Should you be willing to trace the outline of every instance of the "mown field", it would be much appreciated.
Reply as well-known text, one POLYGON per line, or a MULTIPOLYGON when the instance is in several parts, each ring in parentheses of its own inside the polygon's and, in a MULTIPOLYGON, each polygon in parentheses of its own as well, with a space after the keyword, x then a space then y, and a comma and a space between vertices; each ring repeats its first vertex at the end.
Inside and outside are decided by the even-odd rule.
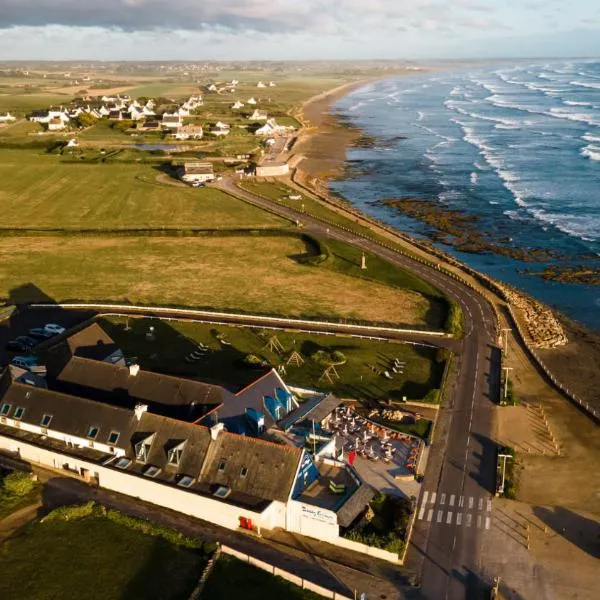
POLYGON ((203 551, 175 545, 159 537, 154 537, 107 519, 90 517, 78 520, 55 520, 48 522, 34 522, 0 545, 0 597, 5 599, 34 600, 60 599, 65 600, 121 600, 126 598, 150 600, 187 600, 199 577, 207 559, 203 551))
POLYGON ((147 164, 125 163, 81 164, 61 162, 60 156, 23 150, 0 150, 0 203, 3 209, 2 228, 98 229, 107 228, 130 229, 159 228, 237 228, 286 227, 288 222, 217 190, 208 188, 195 189, 158 184, 155 178, 163 173, 147 164))
POLYGON ((148 304, 159 304, 239 310, 270 314, 322 317, 344 317, 363 321, 392 323, 428 327, 439 327, 439 312, 433 309, 428 297, 409 290, 392 288, 383 283, 360 279, 340 272, 328 260, 318 267, 302 263, 310 249, 296 237, 243 236, 215 237, 140 237, 80 236, 30 237, 0 237, 0 298, 13 299, 19 287, 32 283, 54 300, 100 300, 148 304))
POLYGON ((400 400, 405 396, 411 400, 423 400, 432 389, 439 389, 444 365, 443 361, 438 361, 435 349, 407 344, 354 338, 345 336, 332 336, 173 321, 168 322, 142 318, 114 318, 101 319, 101 324, 128 356, 135 356, 142 368, 216 381, 225 385, 245 386, 271 367, 285 366, 284 380, 290 385, 333 392, 342 397, 352 397, 367 401, 380 400, 400 400), (325 368, 318 360, 320 350, 327 353, 342 352, 347 362, 336 367, 340 380, 330 381, 322 376, 325 368), (185 358, 199 342, 212 350, 201 360, 194 363, 185 362, 185 358), (245 359, 249 353, 267 362, 264 366, 249 366, 245 359), (403 373, 393 373, 391 368, 394 358, 406 363, 403 373), (294 350, 300 355, 304 361, 301 365, 288 361, 294 350), (149 342, 145 336, 150 326, 154 327, 155 341, 149 342), (274 335, 281 346, 277 352, 269 343, 274 335), (222 336, 230 345, 220 343, 218 336, 222 336), (385 370, 390 372, 391 380, 382 375, 385 370))

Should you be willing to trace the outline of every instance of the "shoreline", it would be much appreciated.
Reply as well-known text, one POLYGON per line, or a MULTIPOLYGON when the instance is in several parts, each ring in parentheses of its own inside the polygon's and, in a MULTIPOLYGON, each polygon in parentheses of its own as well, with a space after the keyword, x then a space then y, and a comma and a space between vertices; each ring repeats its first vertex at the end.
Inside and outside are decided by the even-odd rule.
MULTIPOLYGON (((307 100, 302 106, 302 122, 305 127, 293 151, 295 166, 292 181, 317 195, 333 210, 349 212, 376 233, 388 232, 387 238, 394 236, 412 251, 434 263, 442 260, 454 270, 458 270, 471 283, 475 283, 481 295, 487 298, 497 310, 501 309, 506 321, 506 305, 496 292, 485 288, 481 282, 490 278, 431 246, 418 243, 409 236, 364 214, 347 200, 333 195, 328 188, 329 180, 341 174, 345 168, 348 150, 365 133, 357 127, 348 125, 340 120, 332 111, 332 104, 352 91, 375 81, 385 80, 387 76, 367 78, 340 86, 307 100)), ((554 376, 572 393, 600 408, 600 333, 559 313, 533 297, 533 299, 542 309, 556 316, 557 321, 566 334, 568 341, 565 345, 537 350, 554 376)), ((540 365, 532 359, 531 368, 538 369, 540 365)), ((499 317, 499 327, 503 323, 499 317)))

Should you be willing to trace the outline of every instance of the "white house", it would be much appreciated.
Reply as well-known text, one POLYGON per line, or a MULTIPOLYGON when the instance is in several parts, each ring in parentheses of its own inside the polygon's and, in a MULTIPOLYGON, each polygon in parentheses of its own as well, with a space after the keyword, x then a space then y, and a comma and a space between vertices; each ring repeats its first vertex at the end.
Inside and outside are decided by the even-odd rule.
POLYGON ((66 147, 72 148, 77 147, 79 147, 79 143, 78 143, 77 139, 73 138, 69 140, 66 147))
POLYGON ((136 121, 141 120, 145 118, 145 116, 144 112, 142 108, 138 106, 134 106, 133 104, 129 106, 128 110, 130 119, 136 121))
POLYGON ((236 110, 240 109, 244 107, 244 103, 243 103, 239 100, 235 102, 231 107, 232 110, 236 110))
POLYGON ((252 97, 247 100, 246 104, 252 105, 256 105, 257 103, 257 101, 252 97))
POLYGON ((261 81, 258 82, 256 87, 259 88, 264 88, 267 86, 261 81))
POLYGON ((210 127, 209 132, 211 135, 218 136, 225 136, 229 135, 230 131, 230 126, 220 121, 210 127))
POLYGON ((248 116, 249 121, 250 120, 257 121, 265 121, 268 119, 268 115, 267 111, 259 109, 255 109, 252 114, 248 116))
POLYGON ((32 113, 28 116, 30 121, 44 124, 49 124, 51 120, 56 119, 60 119, 65 125, 70 119, 65 110, 61 108, 60 110, 56 110, 40 111, 32 113))
POLYGON ((276 87, 276 84, 272 81, 269 82, 269 87, 276 87))
POLYGON ((213 83, 209 85, 208 85, 206 89, 210 92, 217 92, 218 90, 217 86, 213 83))
POLYGON ((175 139, 180 140, 184 140, 193 139, 197 140, 203 138, 203 130, 202 126, 198 126, 189 124, 178 128, 175 132, 171 134, 175 139))
POLYGON ((0 114, 0 123, 6 123, 11 122, 16 120, 16 117, 15 117, 8 112, 4 114, 0 114))
POLYGON ((189 162, 179 167, 178 171, 182 180, 187 183, 203 183, 213 181, 215 178, 212 163, 194 162, 189 162))
POLYGON ((271 118, 272 119, 268 119, 266 123, 255 131, 255 135, 260 136, 266 136, 279 135, 283 134, 287 132, 288 128, 283 126, 278 125, 275 119, 271 118))
POLYGON ((61 119, 58 117, 53 117, 53 118, 49 120, 47 124, 48 126, 48 130, 51 131, 59 131, 65 129, 65 122, 61 119))
POLYGON ((169 113, 164 113, 162 117, 162 126, 171 129, 179 129, 182 125, 182 117, 177 114, 169 113))
POLYGON ((107 117, 110 113, 110 111, 108 107, 104 105, 102 105, 98 110, 98 111, 102 117, 107 117))

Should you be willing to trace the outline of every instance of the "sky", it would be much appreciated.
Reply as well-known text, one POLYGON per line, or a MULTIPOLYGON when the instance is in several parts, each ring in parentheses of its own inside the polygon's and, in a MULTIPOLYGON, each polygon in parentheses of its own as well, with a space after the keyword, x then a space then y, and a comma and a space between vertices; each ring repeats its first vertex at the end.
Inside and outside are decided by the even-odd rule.
POLYGON ((0 0, 0 60, 171 60, 386 59, 600 56, 600 0, 170 0, 0 0))

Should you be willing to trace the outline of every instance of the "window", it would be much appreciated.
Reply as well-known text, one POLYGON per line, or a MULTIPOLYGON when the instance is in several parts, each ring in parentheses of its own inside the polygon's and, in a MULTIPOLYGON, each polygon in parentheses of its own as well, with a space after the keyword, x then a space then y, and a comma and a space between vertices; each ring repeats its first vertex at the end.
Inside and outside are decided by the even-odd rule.
POLYGON ((111 432, 108 437, 108 442, 111 446, 112 445, 116 444, 119 438, 120 434, 119 432, 115 431, 111 431, 111 432))
POLYGON ((177 485, 183 487, 188 488, 193 484, 194 480, 192 477, 185 475, 181 477, 177 483, 177 485))
POLYGON ((229 487, 223 486, 219 486, 217 490, 214 492, 214 496, 218 497, 219 498, 225 498, 231 493, 231 489, 229 487))
POLYGON ((2 405, 0 409, 0 414, 5 416, 6 415, 7 415, 10 410, 11 406, 11 404, 6 403, 2 405))
POLYGON ((246 467, 242 467, 240 474, 241 477, 246 477, 248 473, 248 469, 246 467))
POLYGON ((184 445, 185 445, 185 441, 172 448, 168 452, 168 464, 175 466, 179 466, 182 457, 184 445))
POLYGON ((115 462, 115 466, 120 469, 126 469, 132 461, 130 459, 125 457, 121 457, 115 462))
POLYGON ((41 422, 41 426, 45 428, 46 427, 48 427, 53 417, 52 415, 44 414, 42 419, 41 422))
POLYGON ((14 413, 13 418, 19 420, 21 419, 24 413, 25 409, 22 407, 17 407, 14 413))
POLYGON ((162 470, 158 467, 153 465, 151 465, 145 470, 144 474, 145 476, 153 478, 157 476, 160 472, 162 470))
POLYGON ((223 472, 225 469, 226 461, 225 459, 221 459, 218 466, 218 470, 219 472, 223 472))
POLYGON ((94 426, 90 426, 87 433, 87 437, 91 439, 95 439, 98 433, 99 429, 98 427, 94 426))
POLYGON ((152 442, 154 438, 154 433, 147 438, 142 440, 135 445, 136 460, 142 462, 147 462, 149 455, 152 442))

